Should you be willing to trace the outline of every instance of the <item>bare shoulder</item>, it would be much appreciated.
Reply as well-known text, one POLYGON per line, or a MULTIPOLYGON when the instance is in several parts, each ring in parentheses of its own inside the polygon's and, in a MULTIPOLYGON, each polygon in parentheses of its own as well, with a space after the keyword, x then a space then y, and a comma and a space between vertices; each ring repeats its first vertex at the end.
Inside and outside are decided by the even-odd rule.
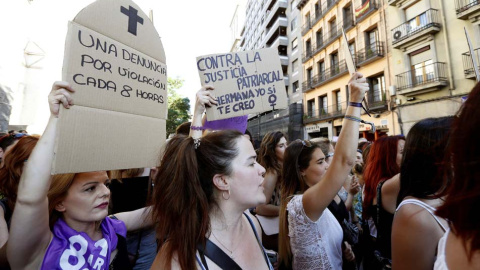
POLYGON ((259 236, 260 241, 261 239, 262 231, 261 226, 259 222, 256 217, 251 214, 249 210, 246 210, 244 213, 248 216, 253 223, 256 231, 259 236))
POLYGON ((382 195, 389 195, 398 194, 400 187, 400 174, 396 174, 396 175, 389 179, 385 181, 385 182, 382 187, 382 195))

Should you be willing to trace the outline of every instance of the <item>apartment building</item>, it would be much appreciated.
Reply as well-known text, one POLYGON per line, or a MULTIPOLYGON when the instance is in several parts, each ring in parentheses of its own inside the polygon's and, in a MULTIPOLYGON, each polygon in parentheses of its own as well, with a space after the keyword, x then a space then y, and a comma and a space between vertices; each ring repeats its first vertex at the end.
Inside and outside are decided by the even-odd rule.
POLYGON ((385 5, 382 0, 364 0, 360 1, 346 0, 305 0, 299 2, 297 6, 301 10, 302 18, 302 30, 304 51, 302 57, 302 68, 304 73, 302 87, 304 95, 304 117, 305 131, 309 138, 322 137, 332 138, 339 135, 348 102, 348 82, 350 77, 345 60, 345 52, 342 48, 342 28, 346 33, 348 45, 358 71, 363 73, 371 87, 366 96, 372 116, 363 113, 361 119, 375 123, 377 131, 373 132, 370 125, 360 124, 360 136, 372 141, 381 136, 387 134, 391 135, 401 133, 398 124, 396 115, 392 110, 392 101, 389 89, 392 84, 387 41, 389 33, 386 23, 385 5))
POLYGON ((468 93, 476 83, 474 70, 464 31, 464 26, 469 33, 475 52, 475 57, 479 60, 478 51, 480 44, 480 10, 480 1, 474 0, 388 0, 388 17, 391 28, 390 35, 392 47, 392 56, 391 65, 394 81, 396 96, 396 107, 403 132, 405 135, 414 123, 426 117, 436 117, 455 114, 468 93))
POLYGON ((298 26, 289 22, 287 14, 292 11, 298 13, 297 9, 292 7, 287 0, 247 0, 246 9, 245 22, 240 41, 239 50, 250 50, 273 47, 278 48, 278 52, 280 57, 284 78, 287 94, 289 97, 288 108, 281 110, 270 111, 254 115, 249 115, 248 128, 254 138, 258 143, 268 131, 280 131, 287 135, 288 139, 303 138, 302 113, 302 96, 299 90, 299 83, 301 76, 299 72, 294 72, 290 73, 292 59, 289 55, 294 57, 302 52, 300 46, 293 54, 289 46, 290 42, 289 33, 297 36, 299 31, 292 30, 298 26))

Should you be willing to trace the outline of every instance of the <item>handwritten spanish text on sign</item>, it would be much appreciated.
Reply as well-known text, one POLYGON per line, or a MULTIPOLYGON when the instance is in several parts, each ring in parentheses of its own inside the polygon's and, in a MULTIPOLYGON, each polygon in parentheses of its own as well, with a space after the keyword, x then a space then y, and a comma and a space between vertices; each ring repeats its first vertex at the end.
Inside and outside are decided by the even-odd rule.
POLYGON ((213 91, 219 105, 211 108, 207 108, 207 118, 213 120, 222 119, 273 110, 286 108, 288 104, 278 50, 274 48, 241 52, 210 55, 197 57, 197 65, 202 85, 211 85, 216 89, 213 91))
POLYGON ((150 57, 109 38, 73 22, 69 23, 69 44, 65 56, 69 60, 65 70, 68 81, 73 82, 72 87, 77 90, 75 97, 75 104, 133 114, 165 119, 166 115, 167 94, 166 85, 167 78, 166 65, 150 57), (105 102, 106 98, 111 102, 105 102))

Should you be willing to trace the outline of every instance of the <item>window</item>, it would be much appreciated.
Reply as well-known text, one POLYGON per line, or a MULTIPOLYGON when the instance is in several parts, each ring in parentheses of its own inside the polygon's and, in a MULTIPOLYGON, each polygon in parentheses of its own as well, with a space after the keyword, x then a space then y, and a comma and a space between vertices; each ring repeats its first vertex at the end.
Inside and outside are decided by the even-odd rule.
POLYGON ((347 7, 343 8, 343 22, 344 28, 346 28, 350 26, 352 26, 353 19, 351 18, 353 17, 352 6, 350 5, 347 7))
POLYGON ((312 54, 311 42, 310 39, 306 41, 305 46, 305 51, 307 56, 311 56, 312 54))
POLYGON ((311 26, 310 25, 310 13, 307 13, 305 16, 305 25, 311 26))
POLYGON ((312 99, 307 101, 307 115, 310 116, 310 117, 315 115, 314 113, 315 103, 314 99, 312 99))
POLYGON ((366 44, 367 52, 369 48, 370 49, 373 51, 377 50, 376 49, 376 45, 378 34, 378 29, 376 28, 370 31, 366 32, 366 44))
POLYGON ((317 18, 321 16, 321 5, 320 1, 317 1, 314 6, 315 10, 315 18, 317 18))
POLYGON ((293 82, 292 86, 292 90, 294 93, 297 92, 299 84, 298 80, 297 82, 296 80, 295 82, 293 82))
POLYGON ((367 80, 369 84, 372 97, 368 98, 370 102, 374 102, 385 101, 386 99, 386 95, 385 78, 383 74, 382 75, 374 77, 368 78, 367 80))
POLYGON ((335 92, 334 92, 336 103, 336 108, 337 112, 341 112, 342 110, 341 98, 341 94, 339 90, 335 92))
POLYGON ((336 18, 335 18, 329 22, 330 33, 330 37, 338 35, 337 34, 337 29, 336 18))
POLYGON ((328 113, 328 108, 327 95, 324 95, 319 97, 319 103, 320 109, 319 107, 320 115, 324 115, 328 113))
POLYGON ((292 42, 292 51, 296 49, 298 45, 298 41, 296 37, 292 42))
POLYGON ((356 52, 355 47, 355 43, 354 41, 350 43, 349 43, 348 47, 354 61, 355 61, 355 54, 356 52))
POLYGON ((420 84, 424 82, 428 82, 433 80, 435 77, 433 61, 432 59, 426 61, 412 66, 414 77, 414 83, 416 84, 420 84))
POLYGON ((297 17, 296 17, 292 19, 291 24, 291 31, 294 31, 297 27, 297 17))
POLYGON ((319 29, 316 33, 316 38, 317 48, 321 48, 323 45, 323 29, 319 29))
POLYGON ((310 69, 307 69, 307 79, 308 85, 310 85, 311 87, 312 82, 313 72, 312 68, 308 68, 310 69))
POLYGON ((295 73, 298 69, 298 59, 295 59, 292 63, 292 73, 295 73))
POLYGON ((322 60, 317 63, 318 70, 318 74, 319 80, 320 82, 325 80, 325 62, 322 60))
POLYGON ((330 66, 332 70, 336 67, 338 68, 339 60, 338 56, 338 52, 337 52, 330 54, 330 66))

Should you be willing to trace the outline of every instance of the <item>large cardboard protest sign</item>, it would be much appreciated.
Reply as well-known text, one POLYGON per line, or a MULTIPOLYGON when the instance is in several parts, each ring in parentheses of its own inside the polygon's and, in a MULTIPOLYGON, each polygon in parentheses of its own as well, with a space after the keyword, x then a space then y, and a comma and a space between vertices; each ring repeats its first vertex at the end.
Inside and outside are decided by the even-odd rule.
POLYGON ((69 109, 61 109, 59 116, 59 125, 55 150, 55 158, 52 170, 52 174, 135 168, 155 166, 158 160, 161 147, 166 138, 165 127, 167 112, 167 79, 165 54, 159 36, 152 23, 136 4, 128 0, 98 0, 82 10, 68 26, 65 48, 63 71, 62 77, 76 90, 73 96, 75 105, 69 109))
POLYGON ((197 57, 197 64, 202 86, 209 85, 215 86, 214 93, 219 105, 207 109, 207 118, 210 120, 216 120, 223 119, 250 114, 285 108, 288 106, 282 70, 277 48, 270 48, 258 50, 209 55, 197 57))

